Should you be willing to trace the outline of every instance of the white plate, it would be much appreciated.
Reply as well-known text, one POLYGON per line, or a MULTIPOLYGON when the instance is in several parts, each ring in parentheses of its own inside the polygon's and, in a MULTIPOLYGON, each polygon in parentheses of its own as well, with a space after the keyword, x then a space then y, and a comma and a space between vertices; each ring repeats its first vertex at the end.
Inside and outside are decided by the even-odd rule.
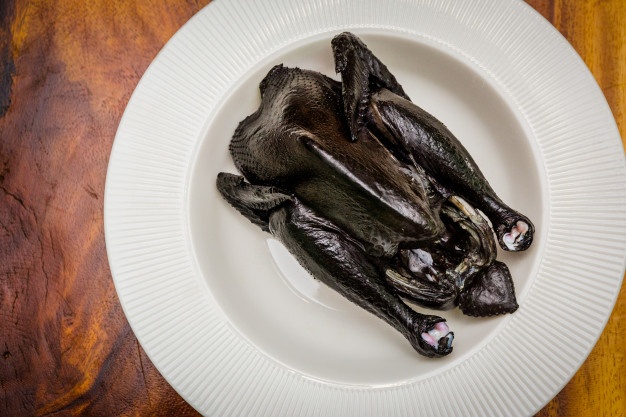
POLYGON ((532 415, 560 390, 587 357, 610 315, 623 277, 626 239, 626 180, 623 150, 611 112, 588 70, 569 44, 531 8, 518 0, 461 2, 444 0, 422 2, 384 1, 260 1, 252 3, 242 1, 216 1, 196 15, 170 41, 147 70, 130 101, 118 129, 107 175, 105 210, 107 248, 114 281, 126 315, 141 344, 165 379, 203 415, 270 416, 449 416, 532 415), (273 64, 284 63, 334 74, 329 40, 344 29, 358 33, 396 76, 414 101, 440 118, 464 142, 502 199, 534 220, 537 230, 534 246, 525 253, 501 254, 514 276, 520 309, 513 315, 489 319, 468 319, 455 311, 442 313, 455 332, 454 353, 438 361, 418 356, 395 330, 310 278, 280 245, 232 210, 217 194, 214 183, 218 171, 234 171, 227 149, 235 125, 258 106, 258 83, 273 64))

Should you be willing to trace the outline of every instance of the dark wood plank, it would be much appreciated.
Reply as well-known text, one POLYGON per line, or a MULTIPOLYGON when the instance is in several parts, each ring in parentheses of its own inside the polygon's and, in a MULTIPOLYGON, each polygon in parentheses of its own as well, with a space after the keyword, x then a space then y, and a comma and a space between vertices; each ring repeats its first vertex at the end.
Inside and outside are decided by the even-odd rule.
POLYGON ((0 82, 0 97, 11 104, 0 119, 0 385, 0 416, 65 415, 111 416, 116 415, 184 416, 196 414, 161 377, 140 347, 123 314, 111 278, 105 248, 103 225, 103 195, 108 158, 118 123, 134 87, 158 51, 185 22, 207 2, 158 1, 102 1, 64 0, 55 2, 18 0, 2 3, 0 33, 8 54, 1 55, 3 72, 13 64, 15 68, 10 89, 0 82))

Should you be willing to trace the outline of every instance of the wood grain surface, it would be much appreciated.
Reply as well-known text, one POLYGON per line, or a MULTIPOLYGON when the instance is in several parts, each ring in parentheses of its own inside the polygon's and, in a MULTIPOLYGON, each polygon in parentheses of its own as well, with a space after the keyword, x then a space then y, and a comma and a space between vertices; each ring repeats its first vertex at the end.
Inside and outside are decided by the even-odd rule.
MULTIPOLYGON (((209 1, 133 0, 0 0, 0 416, 189 416, 198 414, 175 393, 152 365, 135 338, 123 314, 112 282, 105 249, 103 223, 103 195, 108 158, 117 126, 132 91, 157 52, 188 19, 209 1)), ((626 3, 621 0, 530 0, 526 1, 552 23, 573 45, 594 74, 614 113, 623 137, 626 121, 626 3)), ((570 382, 537 416, 626 416, 626 331, 626 294, 623 288, 610 321, 587 361, 570 382)))

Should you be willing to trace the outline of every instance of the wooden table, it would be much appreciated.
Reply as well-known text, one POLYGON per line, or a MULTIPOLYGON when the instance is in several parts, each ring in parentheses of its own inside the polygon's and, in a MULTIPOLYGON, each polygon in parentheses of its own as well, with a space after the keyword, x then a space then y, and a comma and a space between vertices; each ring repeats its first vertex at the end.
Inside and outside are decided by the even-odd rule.
MULTIPOLYGON (((103 223, 103 194, 108 158, 118 123, 134 87, 162 45, 209 0, 114 1, 110 0, 1 0, 0 5, 0 416, 64 416, 69 415, 112 416, 178 416, 197 415, 158 374, 135 338, 122 311, 112 281, 105 249, 103 223)), ((626 3, 621 0, 528 0, 529 4, 556 26, 586 61, 608 100, 623 135, 626 124, 626 3)), ((626 292, 622 289, 616 308, 593 352, 571 381, 537 416, 626 416, 626 292)))

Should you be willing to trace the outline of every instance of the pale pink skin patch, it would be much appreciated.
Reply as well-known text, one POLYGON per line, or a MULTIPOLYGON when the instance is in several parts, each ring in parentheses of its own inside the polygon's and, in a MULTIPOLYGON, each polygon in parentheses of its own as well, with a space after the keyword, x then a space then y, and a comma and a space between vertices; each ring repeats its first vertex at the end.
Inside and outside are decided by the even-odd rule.
POLYGON ((439 340, 442 338, 447 336, 450 332, 448 325, 444 322, 437 322, 434 327, 427 332, 421 334, 422 339, 431 346, 435 348, 439 347, 439 340))
POLYGON ((510 232, 505 234, 502 239, 505 244, 509 250, 516 250, 519 241, 523 240, 525 236, 529 229, 529 225, 522 221, 518 221, 515 226, 511 228, 510 232))

